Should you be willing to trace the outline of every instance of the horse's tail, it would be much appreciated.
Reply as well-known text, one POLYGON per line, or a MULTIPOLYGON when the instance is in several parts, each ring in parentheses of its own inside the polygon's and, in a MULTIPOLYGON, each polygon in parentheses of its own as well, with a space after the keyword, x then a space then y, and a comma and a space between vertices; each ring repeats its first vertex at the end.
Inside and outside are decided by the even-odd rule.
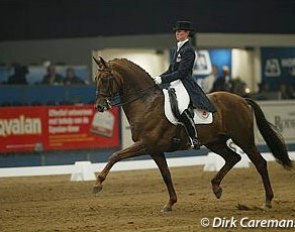
POLYGON ((278 162, 283 165, 284 168, 289 169, 293 167, 293 164, 288 155, 287 149, 283 136, 282 136, 274 125, 267 121, 263 112, 259 105, 254 101, 250 99, 245 99, 249 105, 251 105, 254 110, 255 117, 256 119, 256 123, 261 134, 266 142, 272 153, 278 162))

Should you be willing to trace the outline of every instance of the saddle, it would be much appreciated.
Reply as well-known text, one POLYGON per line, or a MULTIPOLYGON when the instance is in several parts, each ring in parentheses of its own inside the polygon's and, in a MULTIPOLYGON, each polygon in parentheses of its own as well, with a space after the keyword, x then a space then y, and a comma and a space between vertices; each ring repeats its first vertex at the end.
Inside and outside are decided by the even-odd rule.
MULTIPOLYGON (((162 90, 164 94, 164 107, 165 115, 169 122, 170 122, 175 125, 180 124, 179 120, 178 119, 185 109, 189 108, 190 100, 189 94, 188 93, 181 80, 177 80, 175 81, 170 83, 170 87, 168 89, 164 89, 162 90)), ((193 109, 194 113, 194 120, 195 124, 209 124, 213 122, 213 117, 211 112, 206 111, 202 109, 193 109)))

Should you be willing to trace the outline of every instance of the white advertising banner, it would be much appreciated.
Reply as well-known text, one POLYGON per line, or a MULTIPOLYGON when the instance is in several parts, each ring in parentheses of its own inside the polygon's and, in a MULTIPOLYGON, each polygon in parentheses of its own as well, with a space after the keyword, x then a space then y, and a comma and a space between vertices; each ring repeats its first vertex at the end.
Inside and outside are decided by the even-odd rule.
MULTIPOLYGON (((285 100, 287 101, 261 101, 257 102, 261 107, 268 121, 275 125, 276 127, 283 136, 285 140, 286 143, 295 143, 295 101, 290 101, 285 100)), ((255 135, 257 144, 265 144, 265 142, 263 138, 259 132, 256 125, 255 126, 255 135)))

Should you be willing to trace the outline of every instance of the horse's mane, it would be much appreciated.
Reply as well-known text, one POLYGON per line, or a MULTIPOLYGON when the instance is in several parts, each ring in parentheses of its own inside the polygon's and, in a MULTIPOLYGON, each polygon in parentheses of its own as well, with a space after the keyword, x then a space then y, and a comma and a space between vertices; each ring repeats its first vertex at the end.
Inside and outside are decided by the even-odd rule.
POLYGON ((125 58, 116 58, 112 60, 111 59, 110 63, 116 63, 120 65, 126 66, 132 70, 135 71, 139 72, 137 71, 140 71, 144 73, 144 74, 151 78, 150 74, 145 70, 141 67, 135 63, 125 58))

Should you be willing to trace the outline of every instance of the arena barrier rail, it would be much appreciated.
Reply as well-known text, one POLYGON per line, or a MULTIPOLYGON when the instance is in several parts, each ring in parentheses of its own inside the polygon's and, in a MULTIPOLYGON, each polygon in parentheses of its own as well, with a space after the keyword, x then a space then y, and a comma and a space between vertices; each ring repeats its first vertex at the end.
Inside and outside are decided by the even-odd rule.
MULTIPOLYGON (((0 168, 0 177, 23 177, 34 176, 57 175, 71 175, 70 181, 81 181, 94 180, 95 178, 94 172, 102 170, 106 163, 93 163, 93 164, 89 161, 78 161, 72 165, 43 166, 33 167, 0 168)), ((218 171, 223 164, 223 159, 217 155, 211 152, 204 156, 190 157, 172 158, 168 158, 167 160, 169 167, 176 167, 191 166, 204 165, 204 171, 218 171)), ((111 171, 129 171, 134 170, 153 169, 157 167, 153 160, 149 159, 150 160, 140 160, 122 161, 115 164, 111 171)), ((245 168, 249 167, 249 160, 247 156, 243 155, 241 162, 236 165, 235 168, 245 168)), ((263 157, 268 161, 273 161, 275 160, 271 153, 262 153, 263 157)), ((289 152, 289 155, 292 160, 295 160, 295 151, 293 152, 289 152)))

